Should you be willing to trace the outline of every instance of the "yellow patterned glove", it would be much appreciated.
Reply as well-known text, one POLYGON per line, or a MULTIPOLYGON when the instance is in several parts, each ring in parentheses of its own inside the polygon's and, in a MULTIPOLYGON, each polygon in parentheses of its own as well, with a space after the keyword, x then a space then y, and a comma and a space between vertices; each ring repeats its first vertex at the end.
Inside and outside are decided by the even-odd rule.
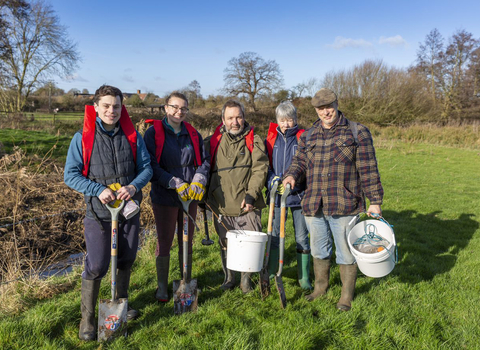
POLYGON ((277 193, 281 195, 283 195, 283 194, 285 191, 285 189, 282 183, 283 182, 279 182, 277 188, 277 193))
POLYGON ((193 200, 200 201, 203 199, 205 192, 206 181, 206 177, 204 175, 200 174, 195 174, 190 185, 188 192, 189 199, 193 200))
POLYGON ((274 184, 277 183, 277 193, 281 195, 282 194, 283 194, 285 189, 284 188, 279 176, 275 176, 271 181, 270 184, 270 188, 273 188, 274 184))
POLYGON ((169 183, 170 188, 175 189, 182 201, 186 201, 189 199, 188 196, 188 192, 189 184, 180 179, 176 177, 173 177, 170 181, 170 185, 169 183))

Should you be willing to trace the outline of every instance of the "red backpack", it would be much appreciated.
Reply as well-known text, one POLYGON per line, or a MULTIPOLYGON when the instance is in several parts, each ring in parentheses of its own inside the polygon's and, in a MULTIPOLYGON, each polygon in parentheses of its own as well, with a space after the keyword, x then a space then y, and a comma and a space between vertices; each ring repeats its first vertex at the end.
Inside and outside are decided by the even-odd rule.
MULTIPOLYGON (((269 158, 270 163, 270 167, 273 168, 272 158, 273 154, 273 149, 276 139, 278 135, 278 129, 277 131, 278 124, 274 123, 270 123, 268 134, 266 140, 266 145, 267 151, 269 158)), ((296 134, 297 140, 298 141, 300 137, 305 131, 304 129, 299 129, 296 134)))
MULTIPOLYGON (((163 123, 161 120, 147 119, 145 122, 154 126, 155 132, 156 157, 159 164, 161 159, 165 138, 165 133, 163 123)), ((198 167, 202 164, 200 150, 200 143, 198 133, 195 128, 188 123, 184 121, 184 124, 188 132, 193 145, 195 156, 195 166, 198 167)))
MULTIPOLYGON (((216 154, 222 135, 220 131, 220 130, 223 125, 223 123, 221 123, 216 129, 210 140, 210 149, 211 161, 211 165, 210 169, 213 170, 215 163, 216 158, 216 154)), ((250 152, 251 153, 253 152, 254 142, 254 128, 250 126, 250 132, 246 135, 245 139, 246 145, 250 152)))
MULTIPOLYGON (((96 118, 97 114, 95 110, 94 106, 86 105, 85 110, 84 123, 82 135, 83 170, 82 171, 83 176, 87 177, 94 143, 96 126, 96 118)), ((137 133, 125 107, 122 104, 121 116, 119 120, 122 129, 132 149, 134 161, 136 164, 137 152, 137 133)))

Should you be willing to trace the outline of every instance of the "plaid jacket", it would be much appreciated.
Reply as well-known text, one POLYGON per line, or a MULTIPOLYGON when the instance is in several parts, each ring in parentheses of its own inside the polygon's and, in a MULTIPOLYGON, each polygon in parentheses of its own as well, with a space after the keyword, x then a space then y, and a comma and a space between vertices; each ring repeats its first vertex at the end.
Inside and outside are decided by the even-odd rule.
POLYGON ((372 137, 367 127, 358 123, 358 146, 356 143, 347 119, 339 111, 340 117, 338 123, 329 130, 322 129, 320 119, 313 124, 313 129, 307 141, 308 129, 300 138, 297 152, 293 159, 292 163, 284 177, 293 176, 296 181, 301 181, 306 177, 306 186, 305 195, 302 202, 303 215, 314 216, 322 205, 324 215, 354 215, 366 210, 365 196, 369 199, 371 204, 382 205, 383 191, 377 166, 372 137))

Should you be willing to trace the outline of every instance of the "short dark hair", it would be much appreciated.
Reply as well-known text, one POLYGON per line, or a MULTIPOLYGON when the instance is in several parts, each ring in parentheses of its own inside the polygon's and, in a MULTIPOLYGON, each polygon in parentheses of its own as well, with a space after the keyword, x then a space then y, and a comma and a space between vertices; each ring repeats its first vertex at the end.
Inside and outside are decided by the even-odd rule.
POLYGON ((171 98, 178 98, 184 100, 187 104, 188 107, 188 100, 184 94, 177 91, 174 91, 167 96, 165 100, 165 104, 168 104, 171 98))
POLYGON ((97 105, 102 96, 115 96, 113 97, 119 96, 120 98, 121 103, 123 104, 123 95, 120 89, 117 88, 109 85, 104 84, 99 88, 96 91, 94 96, 93 101, 97 105))
POLYGON ((222 109, 222 120, 224 119, 224 115, 226 108, 230 108, 235 107, 240 108, 243 117, 245 120, 245 110, 243 104, 236 100, 230 99, 232 100, 228 100, 224 105, 222 109))

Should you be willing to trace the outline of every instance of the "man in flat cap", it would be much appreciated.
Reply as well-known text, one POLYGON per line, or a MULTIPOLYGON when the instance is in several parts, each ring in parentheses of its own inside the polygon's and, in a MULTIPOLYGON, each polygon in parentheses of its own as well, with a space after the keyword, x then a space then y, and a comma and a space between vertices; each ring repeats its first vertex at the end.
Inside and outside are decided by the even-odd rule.
POLYGON ((333 244, 335 243, 336 262, 339 266, 342 285, 341 297, 337 305, 338 310, 349 311, 354 294, 357 272, 357 267, 354 256, 350 252, 347 241, 348 230, 355 224, 356 215, 366 211, 369 216, 381 215, 381 206, 383 198, 383 191, 377 166, 371 133, 366 126, 348 120, 338 108, 337 96, 333 91, 323 88, 316 93, 311 102, 319 118, 301 137, 298 144, 298 151, 284 177, 282 185, 290 184, 293 189, 296 182, 306 179, 305 195, 302 201, 302 208, 311 237, 311 253, 314 261, 315 283, 313 293, 305 297, 309 302, 327 293, 333 244), (369 198, 370 204, 367 211, 365 197, 369 198))

